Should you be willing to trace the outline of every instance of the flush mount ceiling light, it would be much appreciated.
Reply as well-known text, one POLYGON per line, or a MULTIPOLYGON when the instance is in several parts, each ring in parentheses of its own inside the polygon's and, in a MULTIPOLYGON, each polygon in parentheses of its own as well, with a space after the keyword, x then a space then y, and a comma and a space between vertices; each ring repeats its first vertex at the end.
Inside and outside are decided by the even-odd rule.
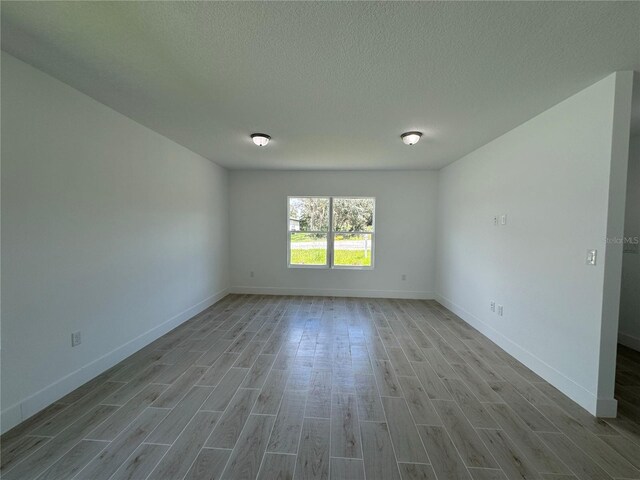
POLYGON ((422 135, 422 132, 416 131, 410 131, 412 132, 407 132, 402 134, 401 137, 403 141, 406 145, 413 145, 417 143, 420 139, 422 135))
POLYGON ((269 142, 271 138, 270 136, 265 134, 259 133, 255 133, 251 135, 251 139, 253 140, 254 144, 260 147, 266 146, 269 142))

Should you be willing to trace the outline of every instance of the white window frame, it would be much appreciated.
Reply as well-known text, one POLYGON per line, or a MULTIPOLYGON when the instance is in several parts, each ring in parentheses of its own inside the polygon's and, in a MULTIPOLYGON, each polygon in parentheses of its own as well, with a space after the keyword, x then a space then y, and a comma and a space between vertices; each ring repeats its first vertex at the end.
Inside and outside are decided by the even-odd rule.
POLYGON ((371 196, 332 196, 330 199, 330 226, 331 244, 327 246, 331 253, 331 268, 336 269, 359 270, 370 270, 374 269, 375 253, 375 241, 376 219, 376 198, 371 196), (364 199, 373 199, 373 216, 372 231, 357 231, 351 232, 335 231, 333 224, 333 203, 334 199, 364 199), (335 235, 339 234, 346 235, 371 235, 371 266, 336 265, 334 263, 334 245, 335 235))
POLYGON ((376 212, 376 197, 370 196, 353 196, 343 195, 339 196, 317 195, 289 195, 286 200, 287 204, 286 208, 287 262, 287 268, 322 269, 351 270, 374 270, 375 252, 376 212), (307 231, 299 233, 319 234, 326 235, 327 239, 326 253, 326 263, 323 265, 307 265, 291 264, 291 233, 293 233, 290 229, 290 198, 316 198, 329 200, 329 227, 327 231, 307 231), (374 203, 372 231, 345 232, 333 230, 333 203, 334 199, 359 199, 361 198, 372 199, 374 203), (371 266, 334 265, 334 239, 336 234, 351 235, 371 235, 371 266))

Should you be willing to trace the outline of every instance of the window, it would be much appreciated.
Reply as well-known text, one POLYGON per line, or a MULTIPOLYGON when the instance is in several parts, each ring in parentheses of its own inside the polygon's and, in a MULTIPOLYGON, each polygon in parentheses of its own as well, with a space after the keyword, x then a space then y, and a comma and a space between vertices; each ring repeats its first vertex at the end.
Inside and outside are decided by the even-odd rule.
POLYGON ((288 267, 335 268, 373 268, 373 257, 375 237, 375 199, 368 197, 289 197, 287 222, 288 228, 288 267))

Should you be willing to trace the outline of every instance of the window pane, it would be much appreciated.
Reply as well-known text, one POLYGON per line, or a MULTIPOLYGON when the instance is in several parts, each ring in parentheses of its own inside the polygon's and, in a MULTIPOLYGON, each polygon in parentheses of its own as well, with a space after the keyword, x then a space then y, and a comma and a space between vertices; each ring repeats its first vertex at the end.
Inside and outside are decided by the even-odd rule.
POLYGON ((301 197, 299 198, 289 198, 289 231, 321 231, 326 232, 329 228, 329 198, 301 197))
POLYGON ((313 234, 297 232, 290 232, 290 265, 327 265, 327 234, 313 234))
POLYGON ((372 198, 334 198, 333 203, 333 223, 334 231, 340 232, 374 231, 374 216, 375 200, 372 198))
POLYGON ((334 266, 372 266, 372 234, 335 234, 334 239, 334 266))

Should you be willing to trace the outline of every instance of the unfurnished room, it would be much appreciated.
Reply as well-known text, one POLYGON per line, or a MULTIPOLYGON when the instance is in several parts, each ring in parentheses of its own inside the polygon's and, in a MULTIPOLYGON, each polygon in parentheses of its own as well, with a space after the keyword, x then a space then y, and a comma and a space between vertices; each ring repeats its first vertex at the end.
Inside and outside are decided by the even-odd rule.
POLYGON ((640 1, 423 1, 1 1, 0 476, 3 480, 604 480, 640 478, 640 1))

